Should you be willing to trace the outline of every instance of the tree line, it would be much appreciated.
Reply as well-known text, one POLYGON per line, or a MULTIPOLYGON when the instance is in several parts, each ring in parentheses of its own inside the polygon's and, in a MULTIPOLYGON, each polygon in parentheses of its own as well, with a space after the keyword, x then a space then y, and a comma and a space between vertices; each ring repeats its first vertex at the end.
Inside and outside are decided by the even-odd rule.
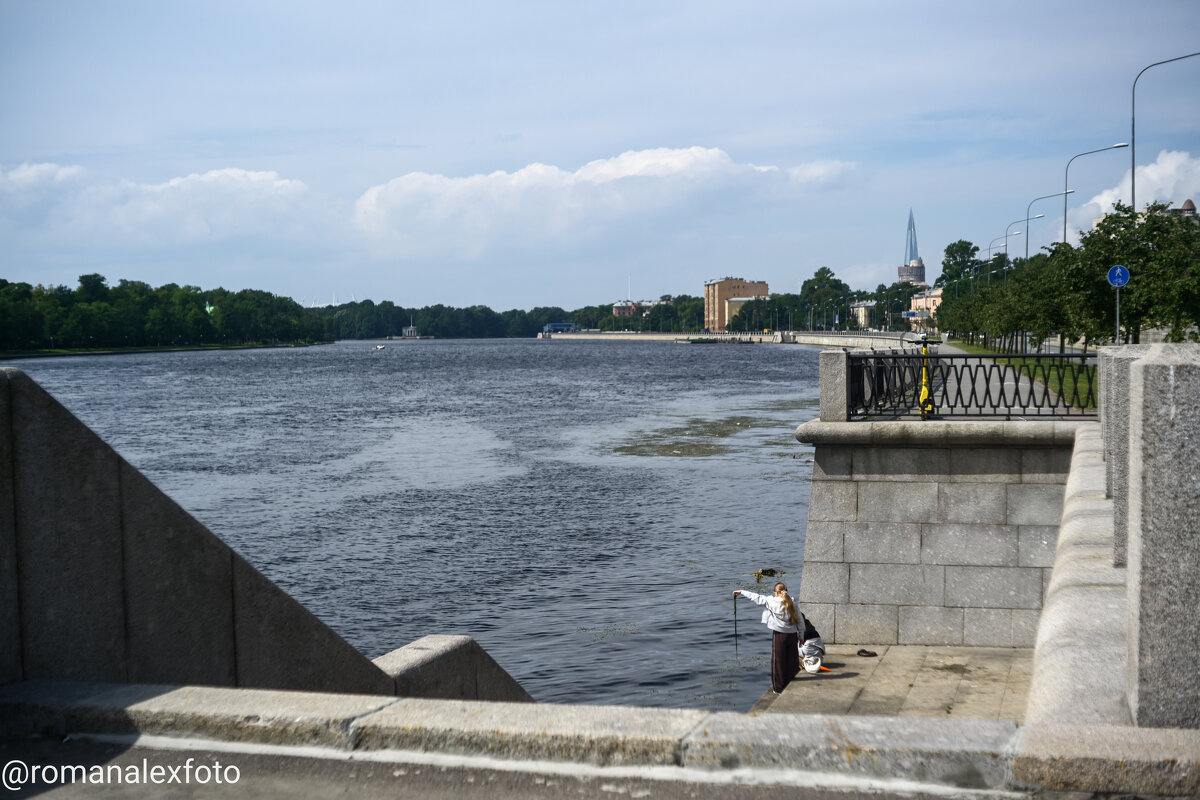
POLYGON ((310 342, 326 340, 325 326, 319 315, 308 312, 292 300, 258 290, 231 292, 221 288, 205 291, 193 286, 164 285, 155 289, 143 282, 123 280, 111 288, 102 274, 80 275, 78 287, 33 285, 0 279, 0 350, 27 350, 254 344, 274 342, 310 342))
POLYGON ((420 334, 440 338, 532 338, 551 322, 570 322, 585 329, 700 330, 703 324, 703 298, 665 297, 645 314, 639 312, 633 317, 614 317, 611 304, 584 307, 571 312, 557 306, 498 312, 482 305, 459 308, 440 305, 406 308, 387 300, 379 303, 367 300, 309 309, 291 299, 254 289, 232 292, 221 288, 208 290, 171 283, 155 288, 143 282, 122 279, 113 287, 102 274, 81 275, 75 288, 62 285, 43 286, 0 279, 0 351, 24 351, 317 343, 345 339, 367 339, 401 336, 406 326, 415 326, 420 334))
POLYGON ((1111 342, 1138 343, 1145 329, 1163 329, 1166 342, 1197 341, 1200 322, 1200 227, 1194 217, 1173 212, 1164 204, 1152 204, 1136 216, 1130 206, 1119 204, 1091 230, 1082 234, 1078 247, 1059 242, 1031 258, 1010 260, 1002 252, 985 261, 976 258, 979 248, 964 239, 947 246, 938 285, 943 286, 943 301, 935 316, 938 329, 992 349, 1039 349, 1055 336, 1059 343, 1082 341, 1085 347, 1111 342), (1130 282, 1120 290, 1120 332, 1117 328, 1116 290, 1107 281, 1108 271, 1118 264, 1130 270, 1130 282))

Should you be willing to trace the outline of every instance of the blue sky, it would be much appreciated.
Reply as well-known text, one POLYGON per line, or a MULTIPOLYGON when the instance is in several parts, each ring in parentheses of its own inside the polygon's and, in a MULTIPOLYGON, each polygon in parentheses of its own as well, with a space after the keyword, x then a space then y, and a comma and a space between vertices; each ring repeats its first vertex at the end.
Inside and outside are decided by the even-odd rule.
MULTIPOLYGON (((1066 162, 1079 153, 1130 140, 1132 82, 1143 66, 1200 50, 1200 4, 1194 0, 1069 2, 639 3, 148 2, 0 2, 0 278, 73 287, 79 274, 275 292, 306 304, 369 298, 408 306, 485 304, 497 309, 565 306, 701 292, 705 280, 729 275, 769 281, 772 291, 793 291, 823 265, 857 289, 895 281, 910 207, 931 281, 947 244, 963 237, 984 248, 1009 231, 1009 252, 1025 254, 1025 213, 1033 199, 1063 190, 1066 162)), ((1200 200, 1200 62, 1200 57, 1152 68, 1138 81, 1136 116, 1137 202, 1200 200)), ((1070 166, 1069 228, 1085 229, 1115 200, 1129 202, 1130 148, 1079 157, 1070 166)), ((1062 238, 1062 197, 1032 202, 1029 252, 1062 238)))

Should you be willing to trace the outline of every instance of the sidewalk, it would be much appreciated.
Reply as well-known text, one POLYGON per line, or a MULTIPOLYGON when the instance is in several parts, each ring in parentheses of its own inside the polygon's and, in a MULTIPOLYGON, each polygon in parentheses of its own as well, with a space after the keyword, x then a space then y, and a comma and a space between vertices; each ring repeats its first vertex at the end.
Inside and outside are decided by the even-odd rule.
POLYGON ((861 645, 829 645, 824 663, 832 670, 813 675, 802 670, 780 696, 768 690, 749 713, 919 717, 947 719, 971 719, 1022 722, 1032 674, 1033 650, 1026 648, 861 645), (861 648, 878 653, 877 657, 861 657, 856 654, 861 648))

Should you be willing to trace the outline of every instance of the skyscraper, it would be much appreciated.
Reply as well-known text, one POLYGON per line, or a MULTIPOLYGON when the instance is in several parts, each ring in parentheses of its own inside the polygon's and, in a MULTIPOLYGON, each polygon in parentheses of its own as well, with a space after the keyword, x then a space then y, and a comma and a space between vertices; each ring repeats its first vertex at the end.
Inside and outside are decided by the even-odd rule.
POLYGON ((907 228, 904 262, 898 269, 898 279, 903 282, 907 281, 914 284, 925 285, 925 268, 922 260, 919 255, 915 227, 915 221, 911 208, 907 228))

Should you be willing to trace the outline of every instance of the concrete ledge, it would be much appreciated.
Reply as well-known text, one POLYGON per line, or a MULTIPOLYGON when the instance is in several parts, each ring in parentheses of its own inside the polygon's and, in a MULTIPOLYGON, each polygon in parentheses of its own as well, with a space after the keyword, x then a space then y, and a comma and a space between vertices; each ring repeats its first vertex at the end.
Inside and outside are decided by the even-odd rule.
POLYGON ((374 664, 394 680, 396 696, 444 699, 480 700, 504 702, 533 702, 533 698, 470 636, 429 635, 373 660, 374 664))
POLYGON ((1118 726, 1040 725, 1026 727, 1020 733, 1012 766, 1014 780, 1019 784, 1058 791, 1085 791, 1091 793, 1135 793, 1139 795, 1200 796, 1200 731, 1177 729, 1134 729, 1118 726))
POLYGON ((1131 719, 1125 698, 1126 630, 1126 570, 1112 566, 1112 501, 1104 498, 1104 470, 1097 465, 1101 431, 1097 423, 1086 423, 1079 427, 1066 489, 1054 565, 1038 628, 1033 671, 1025 718, 1027 724, 1131 725, 1131 719))
POLYGON ((831 444, 838 445, 907 445, 918 447, 968 446, 979 447, 997 445, 1044 446, 1071 447, 1079 427, 1098 423, 1056 421, 1034 422, 1006 421, 934 421, 834 422, 812 420, 797 427, 795 437, 799 442, 817 445, 831 444))
POLYGON ((770 714, 756 717, 708 711, 387 698, 382 696, 219 688, 31 681, 0 687, 0 735, 9 739, 41 736, 57 738, 156 737, 185 749, 218 746, 225 752, 249 752, 264 745, 290 748, 309 757, 405 762, 417 755, 496 759, 509 763, 508 770, 536 772, 551 763, 620 769, 629 767, 678 768, 679 781, 695 771, 735 773, 723 779, 734 782, 748 770, 764 785, 804 775, 809 784, 844 788, 847 780, 909 781, 909 790, 916 786, 1037 792, 1045 789, 1171 795, 1200 792, 1200 732, 1091 725, 1025 725, 1006 722, 924 718, 770 714))
POLYGON ((9 735, 42 735, 63 736, 73 733, 107 734, 138 733, 211 738, 219 741, 322 746, 346 749, 353 745, 348 730, 351 721, 396 702, 395 698, 372 695, 332 694, 209 687, 136 685, 29 681, 0 689, 0 707, 7 722, 0 730, 9 735))
POLYGON ((752 717, 724 713, 715 714, 687 739, 683 765, 711 769, 784 768, 880 777, 904 777, 919 781, 965 788, 1003 788, 1008 782, 1007 754, 1011 749, 1017 729, 1016 723, 883 717, 848 717, 809 715, 752 717))
POLYGON ((683 738, 711 714, 707 711, 651 709, 605 706, 561 706, 521 703, 488 703, 407 699, 352 724, 352 732, 357 750, 391 749, 487 756, 507 759, 565 761, 598 765, 679 765, 683 738))

